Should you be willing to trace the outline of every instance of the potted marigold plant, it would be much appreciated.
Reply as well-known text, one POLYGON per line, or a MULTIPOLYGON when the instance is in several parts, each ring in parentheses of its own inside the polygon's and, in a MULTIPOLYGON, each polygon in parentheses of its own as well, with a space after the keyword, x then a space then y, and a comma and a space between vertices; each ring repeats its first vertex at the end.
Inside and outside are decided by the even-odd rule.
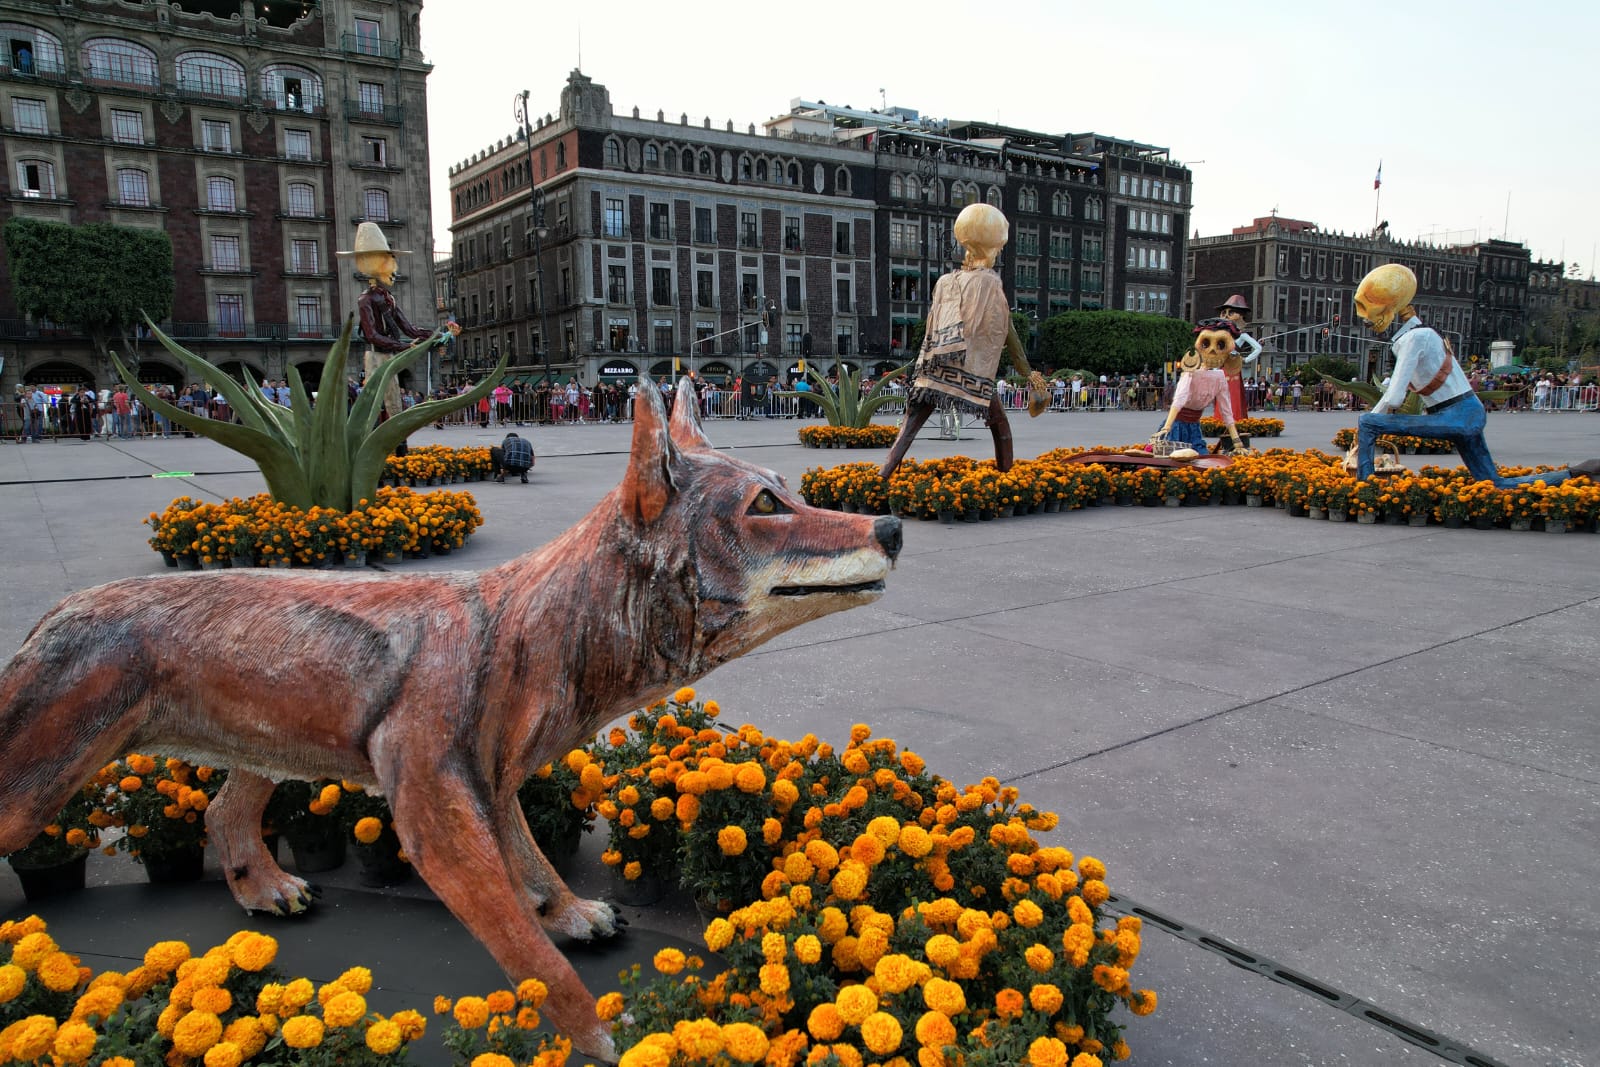
POLYGON ((343 793, 337 804, 337 816, 350 835, 360 866, 359 881, 364 885, 372 887, 393 886, 407 881, 413 873, 395 830, 393 813, 384 797, 368 793, 359 785, 343 781, 339 787, 343 793))
POLYGON ((1352 497, 1356 484, 1354 480, 1339 471, 1334 471, 1329 474, 1325 495, 1328 521, 1343 522, 1347 521, 1350 510, 1352 497))
POLYGON ((102 803, 111 825, 122 827, 126 832, 106 851, 123 850, 143 865, 150 882, 197 881, 203 873, 206 838, 204 813, 225 780, 227 771, 192 765, 179 759, 132 753, 103 771, 109 784, 102 803))
POLYGON ((535 841, 550 861, 559 865, 577 854, 584 833, 591 832, 596 812, 594 801, 582 788, 580 776, 564 760, 548 763, 536 769, 518 790, 519 804, 535 841))
POLYGON ((705 731, 716 735, 715 718, 721 711, 715 702, 696 703, 694 689, 683 686, 667 701, 659 701, 633 714, 628 723, 631 734, 617 729, 585 750, 575 750, 566 757, 567 766, 577 775, 582 792, 597 802, 597 811, 608 822, 608 843, 601 860, 618 875, 618 893, 623 903, 646 904, 660 898, 673 878, 678 848, 677 827, 681 821, 692 821, 697 800, 681 797, 673 782, 685 769, 678 748, 705 731))
POLYGON ((84 888, 86 861, 89 850, 99 846, 99 822, 104 821, 100 805, 101 787, 97 782, 91 782, 75 793, 62 810, 32 841, 5 857, 21 882, 26 900, 35 901, 84 888))
POLYGON ((1436 483, 1429 479, 1421 477, 1407 478, 1399 488, 1402 498, 1402 505, 1410 526, 1425 526, 1432 516, 1438 500, 1438 493, 1436 483))
POLYGON ((1531 531, 1533 520, 1542 514, 1544 486, 1536 484, 1523 484, 1500 491, 1509 528, 1515 531, 1531 531))
POLYGON ((298 873, 315 873, 338 868, 346 859, 346 834, 341 819, 333 814, 344 794, 340 784, 331 780, 312 782, 291 780, 279 783, 270 798, 263 817, 263 834, 279 836, 288 843, 298 873))
POLYGON ((1459 486, 1448 485, 1440 487, 1434 511, 1435 516, 1447 529, 1461 529, 1470 515, 1468 500, 1462 496, 1459 486))

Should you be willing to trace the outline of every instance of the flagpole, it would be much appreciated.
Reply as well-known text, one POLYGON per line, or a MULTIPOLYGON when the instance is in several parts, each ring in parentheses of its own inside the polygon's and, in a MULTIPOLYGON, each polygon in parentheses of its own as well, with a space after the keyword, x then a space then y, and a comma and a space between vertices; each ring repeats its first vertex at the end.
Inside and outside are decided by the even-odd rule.
POLYGON ((1373 231, 1375 235, 1380 222, 1381 202, 1381 175, 1382 163, 1381 158, 1375 178, 1375 197, 1374 220, 1373 231))

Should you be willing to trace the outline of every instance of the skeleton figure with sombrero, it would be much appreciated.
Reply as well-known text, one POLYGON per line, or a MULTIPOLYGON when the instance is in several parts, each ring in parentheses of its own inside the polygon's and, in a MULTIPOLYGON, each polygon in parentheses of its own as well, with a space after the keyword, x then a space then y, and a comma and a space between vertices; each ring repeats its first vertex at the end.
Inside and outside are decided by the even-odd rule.
MULTIPOLYGON (((336 252, 337 256, 353 256, 356 268, 369 279, 368 287, 357 301, 360 331, 368 346, 364 356, 364 372, 369 377, 389 358, 412 347, 417 341, 429 336, 429 332, 413 326, 400 310, 390 290, 398 270, 398 255, 411 254, 406 250, 391 250, 384 234, 377 224, 371 221, 359 223, 353 250, 336 252)), ((391 380, 385 392, 381 420, 401 412, 401 396, 398 381, 391 380)))
MULTIPOLYGON (((1244 418, 1248 412, 1242 385, 1242 368, 1244 364, 1256 362, 1262 347, 1245 329, 1246 319, 1251 310, 1248 302, 1242 294, 1235 294, 1216 309, 1217 317, 1231 321, 1238 329, 1234 353, 1227 359, 1222 368, 1227 378, 1233 413, 1236 418, 1244 418)), ((1222 418, 1219 404, 1213 413, 1218 418, 1222 418)))

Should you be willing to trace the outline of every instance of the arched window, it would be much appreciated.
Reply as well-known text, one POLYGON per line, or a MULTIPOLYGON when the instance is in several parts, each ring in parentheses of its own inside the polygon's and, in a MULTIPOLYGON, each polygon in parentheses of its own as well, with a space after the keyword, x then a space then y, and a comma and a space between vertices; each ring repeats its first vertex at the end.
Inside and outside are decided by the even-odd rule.
POLYGON ((312 113, 320 110, 324 105, 323 83, 319 75, 305 68, 284 64, 274 64, 263 69, 261 73, 261 90, 264 100, 271 106, 281 110, 291 110, 312 113))
POLYGON ((84 43, 81 53, 81 63, 85 77, 92 81, 122 85, 154 87, 159 85, 157 60, 154 51, 136 43, 114 38, 94 38, 84 43))
POLYGON ((664 169, 670 171, 674 171, 678 169, 678 153, 676 147, 669 147, 665 150, 664 169))
POLYGON ((843 195, 851 195, 851 183, 849 170, 843 167, 839 167, 836 171, 835 178, 836 192, 843 195))
POLYGON ((609 138, 605 141, 604 150, 604 163, 608 166, 620 166, 622 159, 620 142, 613 138, 609 138))
POLYGON ((144 170, 136 168, 118 168, 116 172, 118 195, 118 203, 123 206, 138 207, 150 207, 148 174, 144 170))
POLYGON ((177 86, 180 92, 234 99, 242 98, 247 94, 244 67, 230 57, 208 52, 192 51, 179 54, 176 61, 177 86))
POLYGON ((926 195, 929 203, 935 205, 940 205, 945 203, 944 187, 941 180, 935 179, 929 183, 926 195))
POLYGON ((211 176, 206 179, 207 209, 212 211, 232 212, 237 210, 234 179, 224 176, 211 176))
POLYGON ((557 143, 556 150, 556 164, 557 170, 563 170, 567 167, 566 152, 566 145, 564 141, 557 143))
POLYGON ((686 147, 681 154, 681 164, 683 173, 693 173, 695 169, 695 151, 686 147))
POLYGON ((17 161, 17 192, 24 197, 52 199, 57 196, 54 164, 48 160, 23 158, 17 161))
POLYGON ((891 176, 889 187, 889 194, 891 199, 902 199, 905 194, 904 183, 900 175, 896 174, 891 176))
POLYGON ((999 207, 1001 203, 1001 194, 998 186, 990 186, 985 195, 985 199, 986 203, 992 206, 999 207))
POLYGON ((755 181, 764 182, 768 180, 768 166, 767 162, 764 158, 756 161, 755 168, 755 181))
POLYGON ((293 217, 315 217, 316 210, 315 186, 309 182, 296 181, 287 183, 286 190, 287 214, 293 217))
POLYGON ((912 175, 907 175, 904 182, 905 198, 909 200, 916 200, 921 198, 922 193, 918 179, 912 175))
POLYGON ((713 171, 712 157, 710 152, 702 150, 699 155, 699 173, 703 175, 711 175, 713 171))
POLYGON ((644 165, 649 168, 658 168, 660 164, 660 155, 659 148, 653 143, 647 143, 644 147, 644 165))
POLYGON ((64 53, 60 39, 48 32, 24 24, 0 22, 0 40, 5 42, 6 47, 0 54, 0 68, 19 75, 60 74, 65 72, 64 53))
POLYGON ((799 165, 795 162, 791 162, 788 166, 788 178, 789 184, 797 186, 801 184, 800 171, 799 165))
POLYGON ((741 156, 739 162, 739 176, 741 180, 747 181, 751 179, 752 173, 752 163, 748 156, 741 156))

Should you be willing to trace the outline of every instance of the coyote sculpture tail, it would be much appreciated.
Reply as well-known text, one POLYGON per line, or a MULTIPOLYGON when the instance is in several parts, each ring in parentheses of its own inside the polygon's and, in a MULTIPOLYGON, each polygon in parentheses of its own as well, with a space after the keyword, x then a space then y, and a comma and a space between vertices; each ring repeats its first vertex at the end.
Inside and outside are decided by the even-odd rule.
POLYGON ((276 780, 330 777, 359 782, 388 797, 402 844, 421 877, 515 980, 536 975, 549 985, 551 1021, 587 1055, 615 1058, 608 1030, 595 1016, 593 998, 545 931, 587 939, 615 933, 617 918, 608 904, 575 898, 536 847, 517 803, 517 789, 531 769, 578 745, 606 722, 804 622, 877 599, 902 542, 898 520, 829 512, 807 506, 773 473, 715 451, 699 429, 694 393, 684 385, 670 419, 654 387, 638 390, 631 460, 623 482, 572 528, 547 545, 483 573, 347 576, 322 573, 228 572, 127 579, 73 594, 44 617, 0 676, 0 745, 9 765, 0 785, 0 855, 24 846, 99 767, 129 751, 154 751, 231 769, 207 817, 208 830, 232 893, 246 909, 288 914, 310 905, 307 883, 282 871, 261 843, 261 813, 276 780))

